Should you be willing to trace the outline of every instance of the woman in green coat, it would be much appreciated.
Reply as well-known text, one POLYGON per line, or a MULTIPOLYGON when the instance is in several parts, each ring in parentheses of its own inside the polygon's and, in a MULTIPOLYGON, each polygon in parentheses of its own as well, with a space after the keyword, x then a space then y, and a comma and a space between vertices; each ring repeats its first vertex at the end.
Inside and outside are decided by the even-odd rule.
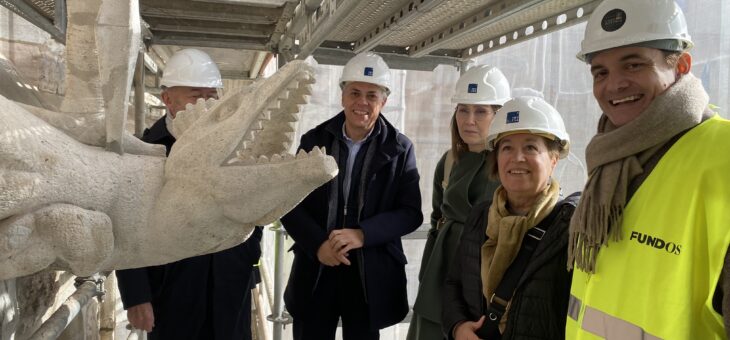
POLYGON ((499 69, 485 65, 472 67, 459 78, 452 102, 457 105, 451 121, 451 149, 445 153, 438 163, 435 172, 433 186, 431 224, 419 274, 419 289, 413 309, 413 315, 407 336, 407 340, 441 340, 445 338, 441 326, 442 306, 441 300, 444 289, 444 281, 450 265, 456 253, 465 220, 474 205, 482 201, 490 199, 500 183, 488 180, 486 141, 489 131, 489 127, 495 113, 510 97, 509 83, 499 69))

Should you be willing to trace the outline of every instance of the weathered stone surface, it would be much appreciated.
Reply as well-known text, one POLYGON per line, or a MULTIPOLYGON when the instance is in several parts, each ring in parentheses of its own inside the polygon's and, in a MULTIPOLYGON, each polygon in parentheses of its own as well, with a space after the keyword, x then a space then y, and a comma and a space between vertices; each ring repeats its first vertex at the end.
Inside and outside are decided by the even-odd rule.
POLYGON ((20 310, 17 302, 16 283, 16 279, 5 280, 0 281, 0 339, 10 339, 14 334, 19 318, 20 310))
MULTIPOLYGON (((47 272, 40 273, 15 279, 17 287, 17 303, 20 308, 16 320, 15 339, 25 339, 32 335, 49 316, 63 303, 66 298, 72 294, 75 289, 73 282, 73 276, 67 273, 47 271, 47 272)), ((9 338, 1 338, 4 340, 9 338)))
POLYGON ((334 160, 319 149, 295 157, 288 154, 300 106, 305 103, 314 80, 308 67, 302 62, 291 63, 269 78, 230 92, 219 101, 199 102, 179 114, 171 127, 179 138, 168 159, 158 149, 140 142, 124 132, 123 124, 134 61, 138 50, 137 0, 68 0, 68 24, 66 54, 65 96, 58 112, 16 103, 0 96, 0 266, 0 280, 31 274, 47 268, 69 271, 82 277, 99 271, 154 265, 228 248, 245 241, 254 226, 268 224, 287 212, 312 190, 334 177, 338 171, 334 160), (100 147, 117 146, 112 153, 100 147))
POLYGON ((290 209, 312 190, 335 176, 337 169, 334 160, 317 149, 297 157, 285 154, 292 142, 290 129, 284 128, 296 121, 296 113, 313 80, 305 65, 295 62, 283 68, 272 77, 230 94, 217 102, 199 102, 178 115, 173 127, 180 136, 168 158, 128 154, 120 155, 80 143, 4 97, 0 99, 0 173, 0 280, 28 274, 50 267, 83 276, 99 271, 153 265, 228 248, 245 241, 254 226, 272 222, 290 209))

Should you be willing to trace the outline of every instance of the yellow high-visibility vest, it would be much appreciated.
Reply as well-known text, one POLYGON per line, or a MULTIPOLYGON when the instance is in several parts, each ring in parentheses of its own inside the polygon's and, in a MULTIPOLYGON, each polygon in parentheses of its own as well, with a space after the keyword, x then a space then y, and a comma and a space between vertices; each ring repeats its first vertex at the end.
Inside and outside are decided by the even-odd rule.
POLYGON ((722 316, 713 309, 712 300, 730 242, 730 121, 715 116, 692 129, 679 139, 662 158, 625 207, 622 223, 622 239, 601 248, 597 258, 595 274, 589 274, 576 268, 573 277, 566 329, 566 339, 618 339, 622 340, 645 339, 726 339, 722 316))

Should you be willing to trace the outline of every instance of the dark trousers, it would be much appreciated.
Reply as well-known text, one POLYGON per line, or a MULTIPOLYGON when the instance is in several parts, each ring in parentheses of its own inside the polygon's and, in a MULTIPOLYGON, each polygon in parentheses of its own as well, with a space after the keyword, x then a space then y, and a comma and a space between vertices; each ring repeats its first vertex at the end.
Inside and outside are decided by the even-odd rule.
POLYGON ((197 256, 166 265, 166 280, 163 291, 152 301, 155 317, 155 326, 152 332, 148 334, 148 340, 245 340, 252 339, 251 328, 251 290, 258 281, 257 269, 253 267, 260 255, 261 228, 257 227, 249 240, 238 246, 213 254, 197 256))
POLYGON ((340 317, 342 320, 342 334, 344 340, 379 340, 379 331, 370 329, 368 307, 365 300, 357 262, 352 260, 356 257, 350 255, 351 266, 342 265, 324 268, 313 297, 314 302, 306 314, 293 320, 294 340, 334 340, 337 327, 340 317))

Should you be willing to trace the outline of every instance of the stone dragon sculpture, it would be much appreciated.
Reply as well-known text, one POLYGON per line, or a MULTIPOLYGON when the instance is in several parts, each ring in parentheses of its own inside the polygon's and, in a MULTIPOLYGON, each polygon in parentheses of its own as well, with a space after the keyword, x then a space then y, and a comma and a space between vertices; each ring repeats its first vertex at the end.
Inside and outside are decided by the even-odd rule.
MULTIPOLYGON (((157 148, 135 141, 132 137, 118 133, 116 137, 127 153, 109 151, 109 135, 86 133, 100 127, 103 120, 82 118, 99 116, 98 107, 88 110, 87 114, 51 111, 17 103, 0 96, 0 250, 0 280, 31 274, 45 269, 68 270, 79 276, 89 275, 98 271, 154 265, 229 248, 244 241, 255 226, 271 223, 293 207, 310 192, 337 175, 337 165, 323 150, 316 148, 309 153, 289 154, 299 110, 311 92, 312 72, 303 62, 292 62, 270 77, 226 95, 220 100, 199 101, 178 114, 171 127, 178 138, 168 158, 157 148)), ((74 55, 73 38, 68 36, 67 54, 74 55)), ((69 1, 69 19, 74 13, 73 1, 69 1)), ((70 86, 66 97, 75 96, 70 86)))

